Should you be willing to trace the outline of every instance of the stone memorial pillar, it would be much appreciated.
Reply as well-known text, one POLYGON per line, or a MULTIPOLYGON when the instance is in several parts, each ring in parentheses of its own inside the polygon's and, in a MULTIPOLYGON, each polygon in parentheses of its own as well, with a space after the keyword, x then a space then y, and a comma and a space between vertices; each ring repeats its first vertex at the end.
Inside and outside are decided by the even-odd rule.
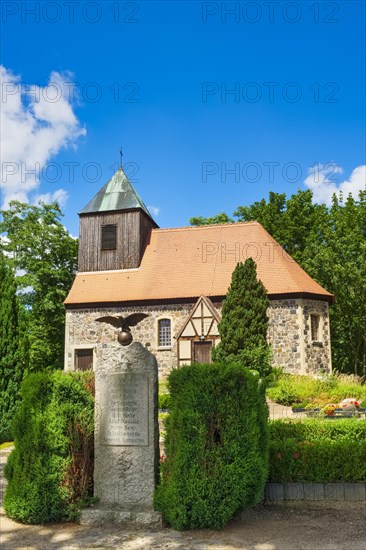
POLYGON ((99 345, 96 351, 95 384, 95 442, 94 495, 99 499, 95 506, 82 510, 80 523, 91 525, 113 523, 130 528, 161 528, 162 524, 161 514, 153 510, 153 495, 158 476, 159 458, 158 397, 158 372, 156 359, 148 350, 139 343, 135 342, 125 347, 117 344, 99 345))

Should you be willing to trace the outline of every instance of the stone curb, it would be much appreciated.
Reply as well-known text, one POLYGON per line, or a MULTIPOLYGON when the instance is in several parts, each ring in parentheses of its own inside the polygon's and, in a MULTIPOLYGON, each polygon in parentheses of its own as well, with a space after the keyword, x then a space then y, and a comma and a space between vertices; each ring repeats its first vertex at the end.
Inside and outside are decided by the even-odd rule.
POLYGON ((265 499, 272 502, 291 501, 298 501, 302 500, 309 501, 366 501, 366 483, 299 483, 267 483, 265 490, 265 499))

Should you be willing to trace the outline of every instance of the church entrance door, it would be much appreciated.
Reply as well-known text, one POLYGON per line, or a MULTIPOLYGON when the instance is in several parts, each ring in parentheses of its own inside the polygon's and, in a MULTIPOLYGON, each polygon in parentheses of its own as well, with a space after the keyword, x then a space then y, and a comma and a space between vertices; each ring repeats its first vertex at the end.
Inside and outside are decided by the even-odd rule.
POLYGON ((193 361, 197 363, 211 363, 211 357, 212 341, 193 341, 193 361))

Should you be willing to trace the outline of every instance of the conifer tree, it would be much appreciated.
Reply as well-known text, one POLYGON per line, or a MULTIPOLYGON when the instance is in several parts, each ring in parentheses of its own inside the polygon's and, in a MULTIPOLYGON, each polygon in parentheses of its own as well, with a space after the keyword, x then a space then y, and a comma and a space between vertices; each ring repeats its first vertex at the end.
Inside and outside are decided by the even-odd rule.
POLYGON ((233 362, 237 361, 243 363, 246 367, 258 370, 262 377, 269 375, 271 368, 269 362, 270 350, 267 340, 268 321, 267 312, 269 301, 265 287, 257 278, 256 264, 251 257, 244 262, 237 265, 232 275, 232 281, 222 307, 222 319, 218 326, 222 342, 213 350, 213 360, 218 361, 233 362))
POLYGON ((27 349, 27 335, 24 322, 24 313, 20 305, 16 292, 17 289, 13 272, 11 268, 5 264, 4 256, 0 253, 0 443, 4 441, 8 441, 12 439, 12 420, 17 408, 19 401, 19 392, 21 383, 26 369, 27 349))

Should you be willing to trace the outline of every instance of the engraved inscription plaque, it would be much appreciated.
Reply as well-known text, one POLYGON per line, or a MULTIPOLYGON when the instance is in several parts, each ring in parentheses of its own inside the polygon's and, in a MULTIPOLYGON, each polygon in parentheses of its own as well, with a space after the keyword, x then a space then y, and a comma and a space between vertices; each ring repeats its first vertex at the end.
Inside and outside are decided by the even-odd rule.
POLYGON ((120 374, 110 375, 108 382, 105 386, 101 398, 102 411, 101 424, 101 443, 105 445, 126 446, 139 446, 148 445, 148 378, 145 374, 120 374))

